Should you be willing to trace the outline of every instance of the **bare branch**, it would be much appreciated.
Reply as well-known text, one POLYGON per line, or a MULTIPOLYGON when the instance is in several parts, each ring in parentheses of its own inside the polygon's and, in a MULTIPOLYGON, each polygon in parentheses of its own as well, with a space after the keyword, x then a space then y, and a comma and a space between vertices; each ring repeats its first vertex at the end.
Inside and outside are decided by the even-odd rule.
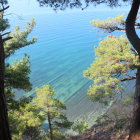
POLYGON ((3 41, 4 42, 9 40, 13 38, 11 37, 6 37, 8 38, 4 38, 3 41))
POLYGON ((125 28, 122 28, 116 27, 116 31, 117 30, 125 32, 125 28))
POLYGON ((133 77, 124 78, 120 80, 121 82, 126 81, 132 80, 136 79, 136 76, 131 76, 133 77))
POLYGON ((129 50, 133 51, 137 56, 138 54, 138 53, 135 49, 132 48, 129 50))
POLYGON ((6 7, 0 10, 0 12, 3 12, 9 8, 9 6, 6 7))
POLYGON ((140 23, 135 22, 135 26, 140 26, 140 23))
POLYGON ((11 33, 9 32, 5 33, 1 35, 4 36, 11 33))

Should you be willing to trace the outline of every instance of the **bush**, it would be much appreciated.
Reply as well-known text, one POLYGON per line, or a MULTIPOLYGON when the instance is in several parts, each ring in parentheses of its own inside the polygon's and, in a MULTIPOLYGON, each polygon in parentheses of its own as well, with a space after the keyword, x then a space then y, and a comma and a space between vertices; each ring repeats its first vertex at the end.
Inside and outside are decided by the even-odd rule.
POLYGON ((84 132, 88 129, 89 129, 89 126, 86 121, 82 121, 79 120, 75 121, 72 127, 73 131, 76 131, 80 134, 84 132))

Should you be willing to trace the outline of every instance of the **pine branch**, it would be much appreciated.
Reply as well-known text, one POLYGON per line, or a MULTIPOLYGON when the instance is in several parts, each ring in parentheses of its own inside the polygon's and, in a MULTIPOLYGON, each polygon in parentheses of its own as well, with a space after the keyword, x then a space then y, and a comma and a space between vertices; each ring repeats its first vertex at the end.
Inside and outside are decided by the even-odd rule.
POLYGON ((130 50, 136 54, 137 55, 138 55, 137 51, 135 49, 131 48, 130 50))
POLYGON ((9 32, 5 33, 1 35, 4 36, 11 33, 9 32))
POLYGON ((0 12, 3 12, 9 8, 9 6, 6 7, 0 10, 0 12))
POLYGON ((101 29, 108 30, 112 31, 112 32, 116 30, 119 31, 125 31, 125 28, 113 27, 114 28, 110 27, 100 27, 101 29))
POLYGON ((135 26, 140 26, 140 23, 135 22, 135 26))
POLYGON ((133 77, 124 78, 120 80, 121 82, 126 81, 132 80, 136 79, 136 76, 131 76, 133 77))
POLYGON ((116 27, 116 30, 121 31, 123 31, 124 33, 125 29, 126 28, 122 28, 116 27))
POLYGON ((3 41, 4 42, 9 40, 13 38, 11 37, 6 37, 8 38, 4 38, 3 41))

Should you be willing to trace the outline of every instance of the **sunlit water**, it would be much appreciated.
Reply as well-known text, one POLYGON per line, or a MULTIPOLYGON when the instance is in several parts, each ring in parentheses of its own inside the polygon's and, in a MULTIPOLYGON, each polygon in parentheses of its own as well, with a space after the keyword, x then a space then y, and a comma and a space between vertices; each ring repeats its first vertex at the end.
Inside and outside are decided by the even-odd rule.
MULTIPOLYGON (((81 12, 62 14, 46 14, 38 16, 27 16, 20 20, 12 17, 10 21, 12 25, 20 25, 22 28, 25 27, 25 23, 31 19, 31 18, 35 18, 36 22, 36 26, 34 30, 29 37, 38 37, 37 43, 21 49, 17 51, 15 55, 8 60, 12 61, 17 58, 21 58, 25 53, 30 55, 31 69, 31 75, 30 73, 31 82, 33 85, 33 90, 23 95, 31 95, 35 93, 35 88, 40 87, 46 84, 50 84, 56 92, 56 97, 63 101, 67 104, 67 115, 72 121, 78 117, 87 120, 92 124, 93 122, 100 113, 104 111, 105 108, 89 101, 86 94, 88 87, 93 82, 83 77, 83 71, 87 69, 94 60, 94 46, 98 44, 99 40, 104 38, 108 34, 104 34, 100 31, 94 28, 90 23, 91 20, 96 19, 105 19, 109 16, 115 16, 122 13, 121 11, 117 12, 104 12, 81 12)), ((13 26, 11 28, 13 31, 13 26)))

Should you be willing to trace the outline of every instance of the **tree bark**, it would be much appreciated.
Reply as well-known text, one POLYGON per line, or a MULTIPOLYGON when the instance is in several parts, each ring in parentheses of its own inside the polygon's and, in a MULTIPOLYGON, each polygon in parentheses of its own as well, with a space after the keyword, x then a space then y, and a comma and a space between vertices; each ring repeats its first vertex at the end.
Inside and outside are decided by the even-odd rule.
POLYGON ((11 137, 9 129, 8 116, 6 102, 4 91, 4 70, 5 66, 4 59, 5 59, 4 54, 4 48, 2 36, 0 34, 0 140, 11 140, 11 137))
POLYGON ((137 15, 139 8, 139 0, 133 0, 132 6, 130 11, 126 20, 126 33, 127 37, 134 48, 135 48, 139 55, 140 57, 140 40, 136 32, 135 28, 135 24, 137 15))
POLYGON ((53 140, 53 134, 51 121, 50 114, 49 110, 47 114, 48 116, 48 120, 50 132, 50 136, 51 140, 53 140))
MULTIPOLYGON (((139 8, 140 0, 133 0, 132 6, 130 11, 126 20, 126 34, 128 38, 128 39, 134 48, 137 52, 140 59, 140 40, 136 32, 135 28, 135 24, 137 15, 139 8)), ((138 69, 137 67, 136 82, 135 94, 134 101, 134 109, 131 127, 130 132, 129 140, 136 140, 140 139, 140 66, 138 69)))
POLYGON ((130 131, 130 133, 129 140, 137 140, 139 138, 140 140, 140 66, 137 70, 136 79, 136 86, 134 100, 134 106, 133 110, 134 112, 133 111, 132 125, 130 131))

